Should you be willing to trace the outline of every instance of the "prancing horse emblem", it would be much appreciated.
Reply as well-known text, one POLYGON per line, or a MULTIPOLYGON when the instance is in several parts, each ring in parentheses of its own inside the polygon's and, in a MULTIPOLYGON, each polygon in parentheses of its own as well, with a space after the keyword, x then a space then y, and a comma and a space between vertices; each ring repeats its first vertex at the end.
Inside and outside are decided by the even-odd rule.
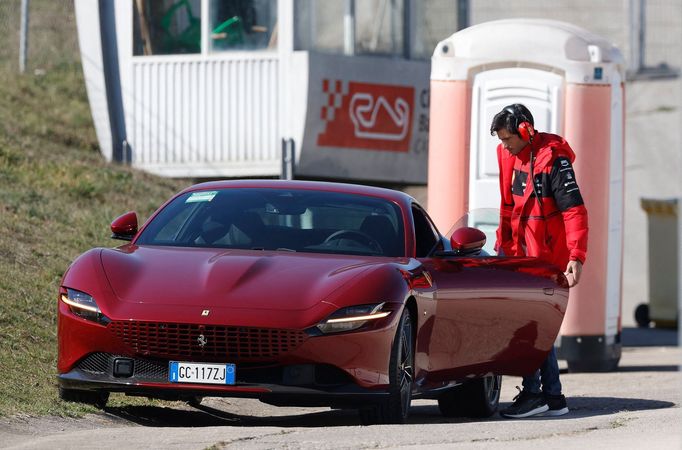
POLYGON ((198 344, 202 349, 208 342, 208 341, 206 337, 202 334, 200 335, 199 335, 197 339, 198 344))

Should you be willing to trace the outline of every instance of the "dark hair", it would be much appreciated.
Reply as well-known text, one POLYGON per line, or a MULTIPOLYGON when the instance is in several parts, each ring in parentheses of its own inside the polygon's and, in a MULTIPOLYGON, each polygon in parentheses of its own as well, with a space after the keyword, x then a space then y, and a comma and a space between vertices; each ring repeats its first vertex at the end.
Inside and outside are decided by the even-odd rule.
POLYGON ((493 117, 490 129, 490 134, 493 135, 500 129, 505 129, 509 132, 514 134, 519 135, 518 128, 519 124, 525 121, 534 126, 534 120, 530 110, 522 104, 516 103, 505 107, 493 117))

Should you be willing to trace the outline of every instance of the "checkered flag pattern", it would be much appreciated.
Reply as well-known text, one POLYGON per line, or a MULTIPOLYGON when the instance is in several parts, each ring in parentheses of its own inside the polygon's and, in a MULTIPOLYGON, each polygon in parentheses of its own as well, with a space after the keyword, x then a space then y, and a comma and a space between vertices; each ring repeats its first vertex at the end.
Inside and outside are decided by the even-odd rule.
POLYGON ((323 96, 326 96, 326 100, 323 104, 321 110, 321 119, 326 122, 332 122, 336 116, 336 112, 341 106, 344 95, 347 95, 347 88, 341 80, 337 80, 323 79, 322 86, 323 96))

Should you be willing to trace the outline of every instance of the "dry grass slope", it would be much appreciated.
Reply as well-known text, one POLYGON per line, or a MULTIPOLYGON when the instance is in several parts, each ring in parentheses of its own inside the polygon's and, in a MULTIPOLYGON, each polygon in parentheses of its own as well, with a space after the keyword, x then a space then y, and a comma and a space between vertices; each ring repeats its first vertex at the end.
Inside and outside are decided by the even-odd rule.
POLYGON ((135 209, 143 220, 164 200, 189 182, 158 178, 118 165, 106 163, 100 155, 88 105, 80 65, 72 64, 56 68, 41 76, 31 75, 20 76, 1 69, 0 102, 0 415, 29 414, 49 414, 66 415, 79 414, 90 409, 59 401, 56 392, 56 294, 61 275, 78 254, 93 246, 114 246, 119 244, 109 239, 109 223, 116 215, 135 209))

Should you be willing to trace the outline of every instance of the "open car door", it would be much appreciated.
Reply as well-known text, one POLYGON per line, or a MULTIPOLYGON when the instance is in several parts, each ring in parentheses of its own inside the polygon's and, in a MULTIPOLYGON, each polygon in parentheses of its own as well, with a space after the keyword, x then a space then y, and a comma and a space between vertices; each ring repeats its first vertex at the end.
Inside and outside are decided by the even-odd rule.
POLYGON ((561 325, 568 301, 568 286, 562 270, 537 258, 497 256, 493 250, 498 213, 494 210, 486 210, 465 216, 447 233, 452 249, 421 260, 424 270, 430 274, 433 283, 431 327, 427 327, 430 359, 428 374, 431 382, 459 380, 469 377, 481 377, 487 374, 525 376, 539 367, 553 346, 561 325), (477 225, 478 231, 469 225, 477 225))

